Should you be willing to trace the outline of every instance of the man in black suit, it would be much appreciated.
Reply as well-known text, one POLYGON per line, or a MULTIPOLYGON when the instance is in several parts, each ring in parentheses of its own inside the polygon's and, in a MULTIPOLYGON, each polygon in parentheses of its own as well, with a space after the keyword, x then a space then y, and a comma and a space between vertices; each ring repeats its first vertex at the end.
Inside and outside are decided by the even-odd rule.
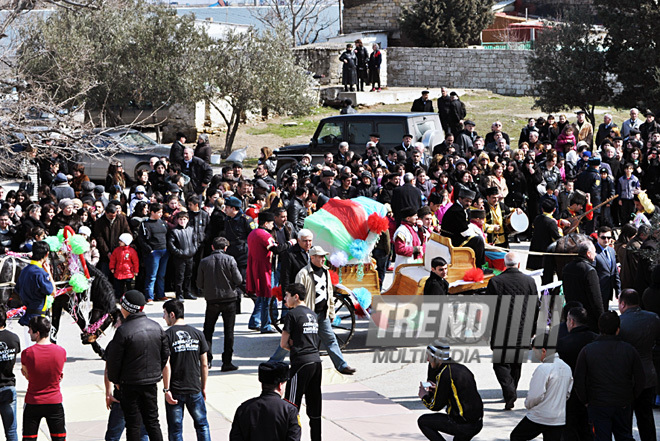
POLYGON ((448 266, 446 261, 441 257, 434 257, 431 262, 431 273, 424 286, 423 295, 445 295, 449 294, 449 285, 445 278, 447 274, 448 266))
POLYGON ((613 233, 611 227, 603 226, 598 229, 598 237, 596 247, 596 259, 595 257, 596 270, 598 274, 602 301, 604 309, 608 309, 609 302, 613 299, 613 294, 618 298, 621 291, 621 283, 614 248, 610 246, 613 242, 613 233))
MULTIPOLYGON (((569 310, 566 323, 569 333, 558 341, 557 346, 557 351, 561 359, 574 371, 578 356, 581 350, 588 344, 596 340, 597 334, 591 331, 586 324, 587 320, 587 311, 581 307, 574 307, 569 310)), ((591 440, 589 430, 587 410, 580 401, 575 393, 572 393, 566 404, 566 425, 564 431, 565 440, 591 440)))
POLYGON ((656 429, 653 412, 653 407, 657 382, 657 374, 653 361, 653 349, 660 347, 660 319, 656 313, 642 310, 640 306, 640 297, 636 290, 626 289, 619 295, 618 300, 620 314, 620 331, 619 335, 623 341, 628 343, 635 347, 640 356, 645 376, 644 388, 640 395, 636 397, 633 403, 633 407, 641 440, 656 440, 656 429))
POLYGON ((422 206, 422 194, 420 189, 415 186, 415 179, 413 173, 406 173, 404 176, 404 184, 393 189, 391 204, 397 225, 400 225, 402 219, 401 212, 402 208, 414 208, 416 213, 422 206))
POLYGON ((483 236, 471 236, 469 228, 469 219, 468 210, 477 194, 474 191, 461 187, 455 202, 447 211, 443 217, 441 227, 442 228, 441 235, 450 238, 453 246, 458 247, 465 246, 473 249, 475 254, 475 264, 477 268, 481 268, 485 263, 485 245, 483 236))
POLYGON ((411 112, 434 112, 433 105, 432 101, 429 98, 429 90, 424 90, 421 97, 413 101, 412 107, 411 108, 411 112))
POLYGON ((536 284, 533 278, 520 271, 520 256, 513 252, 505 254, 504 262, 507 269, 499 275, 490 279, 486 291, 486 295, 498 296, 498 308, 494 314, 493 332, 491 340, 491 349, 493 349, 493 369, 500 384, 505 402, 504 410, 512 410, 517 397, 517 388, 521 373, 522 362, 527 356, 529 344, 536 325, 528 326, 529 320, 535 320, 535 314, 539 306, 539 301, 536 284))
MULTIPOLYGON (((542 209, 543 213, 537 216, 533 222, 533 231, 530 246, 530 251, 541 252, 545 252, 549 245, 561 237, 558 226, 557 220, 552 217, 556 207, 554 203, 551 199, 547 199, 542 202, 542 209)), ((529 255, 528 260, 527 267, 531 269, 538 269, 543 268, 543 257, 538 255, 529 255)), ((568 221, 562 221, 568 224, 568 221)))
POLYGON ((579 242, 577 249, 578 256, 564 267, 562 277, 565 299, 567 302, 572 301, 577 301, 582 303, 588 314, 587 324, 592 331, 598 331, 598 322, 599 318, 604 311, 597 273, 593 265, 596 255, 595 247, 591 241, 579 242))

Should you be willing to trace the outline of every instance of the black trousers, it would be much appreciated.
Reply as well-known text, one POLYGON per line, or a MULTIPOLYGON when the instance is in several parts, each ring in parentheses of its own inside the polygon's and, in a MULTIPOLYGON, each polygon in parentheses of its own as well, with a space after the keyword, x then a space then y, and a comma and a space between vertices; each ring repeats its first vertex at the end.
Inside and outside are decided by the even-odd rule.
POLYGON ((114 285, 116 297, 120 299, 125 293, 133 288, 133 279, 115 279, 114 285))
POLYGON ((508 405, 512 405, 517 398, 517 390, 518 384, 521 374, 521 363, 493 363, 493 370, 502 389, 505 402, 508 405))
POLYGON ((220 314, 222 314, 224 337, 224 347, 222 355, 222 360, 223 364, 230 364, 232 360, 234 339, 234 331, 236 315, 236 301, 229 301, 227 302, 211 303, 207 302, 203 331, 204 335, 209 347, 207 356, 209 361, 213 360, 212 347, 212 342, 216 324, 220 314))
POLYGON ((632 434, 632 406, 620 407, 597 406, 590 404, 587 409, 589 418, 589 423, 592 430, 594 441, 611 441, 613 434, 616 441, 634 441, 632 434))
POLYGON ((461 422, 454 419, 443 413, 434 413, 420 416, 417 421, 421 432, 431 441, 444 441, 445 439, 439 432, 454 436, 454 441, 469 441, 482 430, 483 424, 482 420, 473 423, 465 422, 461 422))
POLYGON ((655 387, 650 387, 643 390, 641 394, 636 398, 633 404, 633 408, 637 422, 640 438, 641 441, 656 441, 657 437, 653 411, 653 406, 655 399, 655 387))
POLYGON ((172 261, 174 273, 173 283, 176 296, 180 299, 185 294, 191 294, 191 281, 193 266, 193 258, 181 258, 172 256, 172 261))
POLYGON ((23 415, 23 440, 36 440, 38 433, 40 423, 42 418, 45 418, 53 441, 63 441, 66 439, 65 416, 62 403, 56 404, 43 404, 39 405, 33 404, 25 404, 23 415))
POLYGON ((163 439, 158 417, 158 384, 152 384, 150 385, 122 385, 120 390, 122 395, 120 403, 125 416, 126 428, 126 437, 127 441, 140 441, 141 437, 141 425, 143 424, 149 436, 150 441, 162 441, 163 439))
POLYGON ((312 441, 321 441, 321 422, 322 400, 321 390, 322 368, 321 362, 312 362, 300 366, 292 365, 291 370, 291 377, 286 386, 286 391, 285 398, 294 404, 300 409, 303 396, 305 396, 307 414, 310 420, 310 433, 312 441))
POLYGON ((524 417, 511 433, 510 438, 511 441, 527 441, 532 440, 542 433, 543 437, 543 441, 560 441, 564 427, 563 425, 559 426, 550 426, 536 423, 530 420, 526 417, 524 417))
POLYGON ((468 247, 473 249, 475 254, 475 264, 477 268, 481 268, 485 263, 485 244, 483 238, 477 237, 475 236, 470 239, 464 246, 468 247))
POLYGON ((590 430, 588 419, 587 409, 578 398, 576 393, 572 393, 566 404, 566 423, 562 439, 565 441, 593 441, 593 435, 590 430))
POLYGON ((372 255, 376 262, 377 266, 377 270, 380 286, 382 288, 383 281, 385 276, 385 272, 387 268, 388 264, 389 256, 387 252, 379 249, 374 249, 372 255))

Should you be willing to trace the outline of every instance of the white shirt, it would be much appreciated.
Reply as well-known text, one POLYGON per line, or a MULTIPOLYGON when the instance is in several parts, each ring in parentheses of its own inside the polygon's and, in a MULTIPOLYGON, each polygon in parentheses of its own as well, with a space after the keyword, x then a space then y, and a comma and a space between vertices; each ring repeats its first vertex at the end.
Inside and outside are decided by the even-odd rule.
POLYGON ((530 420, 535 423, 550 426, 557 426, 564 425, 566 420, 566 402, 570 396, 573 383, 572 373, 570 368, 555 352, 554 356, 547 356, 543 363, 538 366, 531 379, 528 394, 524 405, 529 411, 526 416, 530 420))

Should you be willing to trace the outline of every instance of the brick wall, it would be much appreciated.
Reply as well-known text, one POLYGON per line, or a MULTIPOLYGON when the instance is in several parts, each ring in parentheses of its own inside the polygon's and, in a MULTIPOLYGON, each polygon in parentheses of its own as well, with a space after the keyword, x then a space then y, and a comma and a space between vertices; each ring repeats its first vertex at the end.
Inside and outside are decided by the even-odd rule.
POLYGON ((518 96, 530 93, 532 84, 526 68, 530 52, 523 50, 499 50, 401 47, 390 47, 388 51, 388 85, 392 87, 403 87, 434 88, 441 87, 486 89, 501 94, 518 96))
POLYGON ((343 15, 345 33, 358 32, 365 30, 379 30, 394 31, 398 32, 399 28, 398 21, 401 11, 401 6, 408 6, 415 2, 415 0, 389 0, 385 1, 373 0, 345 0, 343 15))

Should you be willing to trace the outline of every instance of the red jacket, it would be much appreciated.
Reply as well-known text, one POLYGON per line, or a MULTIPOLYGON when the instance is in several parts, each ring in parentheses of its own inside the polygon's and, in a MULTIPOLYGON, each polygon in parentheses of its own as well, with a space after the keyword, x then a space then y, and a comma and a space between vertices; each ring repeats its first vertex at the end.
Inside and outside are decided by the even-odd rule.
POLYGON ((128 246, 119 246, 111 254, 109 267, 113 273, 115 278, 121 280, 134 278, 139 273, 139 261, 137 252, 132 248, 128 246))

